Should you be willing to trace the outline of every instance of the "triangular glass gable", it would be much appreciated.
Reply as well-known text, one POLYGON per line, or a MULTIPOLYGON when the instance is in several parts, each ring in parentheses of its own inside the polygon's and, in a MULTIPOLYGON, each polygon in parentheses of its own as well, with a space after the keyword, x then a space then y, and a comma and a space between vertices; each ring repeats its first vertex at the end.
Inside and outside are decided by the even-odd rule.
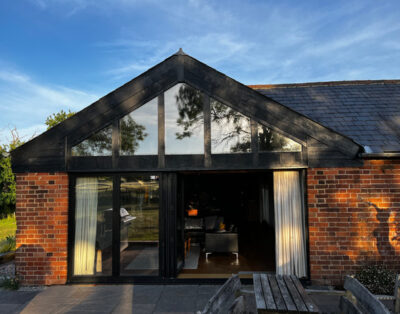
MULTIPOLYGON (((177 154, 204 154, 204 121, 203 96, 200 91, 183 83, 179 83, 168 90, 164 93, 165 109, 165 153, 170 155, 177 154)), ((228 106, 210 97, 211 139, 211 154, 251 153, 251 119, 228 106)), ((120 155, 124 156, 141 155, 158 155, 158 99, 155 98, 120 119, 120 155)), ((302 145, 262 124, 257 124, 258 152, 298 152, 302 150, 302 145)), ((112 126, 110 125, 72 148, 72 156, 112 156, 112 126)))
POLYGON ((185 84, 181 83, 174 86, 165 92, 165 154, 204 154, 204 125, 203 100, 201 92, 185 84))
POLYGON ((302 149, 302 145, 285 136, 263 125, 258 124, 258 143, 260 152, 267 152, 271 151, 280 152, 300 152, 302 149))
POLYGON ((112 124, 94 134, 80 143, 72 147, 72 156, 112 156, 112 124))
POLYGON ((211 99, 211 154, 232 153, 245 153, 251 151, 251 137, 250 118, 247 117, 229 107, 214 99, 211 99))
POLYGON ((157 98, 153 99, 124 117, 120 121, 120 143, 121 147, 120 152, 121 155, 157 155, 158 149, 158 125, 157 102, 157 98))

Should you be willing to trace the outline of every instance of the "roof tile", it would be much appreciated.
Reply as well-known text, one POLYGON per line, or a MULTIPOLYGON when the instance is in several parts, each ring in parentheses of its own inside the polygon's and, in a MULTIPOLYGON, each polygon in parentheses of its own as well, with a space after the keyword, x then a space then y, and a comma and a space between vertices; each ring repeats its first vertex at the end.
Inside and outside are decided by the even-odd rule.
POLYGON ((261 93, 290 108, 330 128, 351 138, 360 144, 366 146, 370 146, 374 153, 389 151, 400 151, 400 134, 388 121, 400 120, 400 81, 365 81, 331 82, 256 86, 251 86, 261 93))

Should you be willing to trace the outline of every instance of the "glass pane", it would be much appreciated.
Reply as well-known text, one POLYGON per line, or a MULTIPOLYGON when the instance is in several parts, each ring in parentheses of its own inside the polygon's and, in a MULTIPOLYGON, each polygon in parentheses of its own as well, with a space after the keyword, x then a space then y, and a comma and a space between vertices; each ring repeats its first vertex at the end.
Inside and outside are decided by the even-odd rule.
POLYGON ((120 120, 121 140, 121 155, 157 155, 158 145, 158 126, 157 103, 157 97, 149 102, 127 115, 120 120))
POLYGON ((112 156, 112 125, 111 125, 101 130, 72 148, 72 156, 112 156))
POLYGON ((120 259, 120 275, 152 275, 157 276, 159 273, 159 181, 158 176, 146 175, 130 175, 121 178, 121 207, 120 248, 121 252, 120 259))
POLYGON ((214 154, 224 153, 251 152, 251 138, 250 119, 242 114, 219 102, 211 98, 211 152, 214 154))
POLYGON ((301 148, 301 144, 298 143, 265 126, 258 124, 258 133, 259 151, 263 152, 264 151, 273 151, 300 152, 302 147, 301 148))
POLYGON ((201 92, 185 84, 178 84, 165 92, 165 115, 166 141, 165 146, 166 154, 204 154, 204 128, 203 123, 204 119, 202 105, 202 96, 201 92))
POLYGON ((107 177, 82 177, 76 179, 75 222, 74 263, 74 275, 85 275, 89 276, 100 275, 112 275, 112 189, 113 191, 112 179, 107 177))

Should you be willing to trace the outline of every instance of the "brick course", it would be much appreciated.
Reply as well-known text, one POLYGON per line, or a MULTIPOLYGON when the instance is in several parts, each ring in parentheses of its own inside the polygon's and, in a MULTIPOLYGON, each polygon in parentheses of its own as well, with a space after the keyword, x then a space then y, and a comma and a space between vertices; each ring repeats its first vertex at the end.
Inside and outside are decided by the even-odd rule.
POLYGON ((64 284, 67 278, 67 243, 68 221, 68 177, 66 173, 24 173, 22 174, 16 174, 17 194, 16 212, 17 226, 17 233, 16 238, 17 244, 17 248, 15 260, 17 276, 23 285, 41 285, 64 284))
POLYGON ((365 160, 363 168, 316 168, 308 169, 307 174, 310 258, 311 278, 315 283, 341 285, 344 275, 355 273, 362 265, 374 263, 383 263, 389 268, 400 273, 400 160, 365 160))
MULTIPOLYGON (((307 170, 308 214, 310 250, 310 262, 311 278, 315 283, 341 285, 344 275, 354 273, 364 264, 383 263, 388 267, 400 273, 400 160, 366 160, 363 167, 353 168, 311 168, 307 170)), ((40 285, 65 284, 67 277, 67 241, 68 219, 68 177, 66 173, 27 173, 16 175, 17 185, 17 238, 16 269, 19 278, 24 285, 40 285)))

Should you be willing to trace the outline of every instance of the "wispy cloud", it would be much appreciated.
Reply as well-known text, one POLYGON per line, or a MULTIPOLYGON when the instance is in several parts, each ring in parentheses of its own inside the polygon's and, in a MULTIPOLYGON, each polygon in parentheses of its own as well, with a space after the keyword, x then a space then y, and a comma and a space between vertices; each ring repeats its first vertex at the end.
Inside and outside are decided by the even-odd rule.
POLYGON ((126 40, 107 43, 102 43, 101 46, 105 47, 114 53, 119 51, 132 49, 133 51, 141 47, 147 48, 152 47, 154 52, 148 54, 141 58, 132 57, 131 60, 125 60, 120 65, 116 65, 106 73, 114 75, 117 79, 131 77, 143 72, 176 52, 181 48, 187 53, 213 66, 217 66, 221 63, 239 58, 248 53, 253 48, 254 44, 238 38, 233 34, 221 32, 222 33, 210 33, 203 35, 194 35, 177 39, 172 39, 166 43, 163 43, 162 47, 157 47, 158 43, 151 43, 147 41, 142 42, 131 40, 126 40))
MULTIPOLYGON (((0 127, 8 126, 10 120, 20 129, 28 133, 42 124, 48 115, 61 109, 79 110, 100 97, 84 89, 91 88, 108 92, 167 58, 181 47, 187 53, 222 72, 246 84, 305 82, 310 81, 364 79, 397 78, 400 65, 400 5, 395 1, 376 2, 372 0, 360 1, 345 0, 331 1, 257 1, 223 0, 219 1, 193 0, 186 1, 160 0, 30 0, 32 17, 21 13, 21 22, 13 15, 7 23, 19 22, 10 27, 4 23, 8 38, 7 48, 0 51, 0 58, 16 58, 6 61, 24 71, 12 71, 9 67, 0 65, 0 111, 0 127), (35 37, 35 47, 43 47, 40 51, 33 49, 29 56, 21 54, 21 41, 28 46, 32 43, 32 33, 35 37), (46 71, 46 81, 39 80, 36 72, 49 70, 54 65, 59 71, 46 71), (65 86, 58 77, 59 73, 65 75, 65 81, 75 85, 65 86), (69 60, 72 67, 63 72, 63 60, 69 60)), ((11 1, 11 8, 21 9, 11 1)))
POLYGON ((57 85, 45 84, 37 82, 26 74, 14 71, 0 70, 0 93, 2 96, 0 100, 0 109, 2 112, 0 119, 0 124, 3 128, 2 133, 7 132, 7 129, 16 127, 19 131, 21 135, 29 137, 34 134, 37 135, 45 129, 44 122, 47 116, 62 109, 66 110, 68 108, 74 111, 80 110, 98 98, 98 96, 84 91, 57 85))

